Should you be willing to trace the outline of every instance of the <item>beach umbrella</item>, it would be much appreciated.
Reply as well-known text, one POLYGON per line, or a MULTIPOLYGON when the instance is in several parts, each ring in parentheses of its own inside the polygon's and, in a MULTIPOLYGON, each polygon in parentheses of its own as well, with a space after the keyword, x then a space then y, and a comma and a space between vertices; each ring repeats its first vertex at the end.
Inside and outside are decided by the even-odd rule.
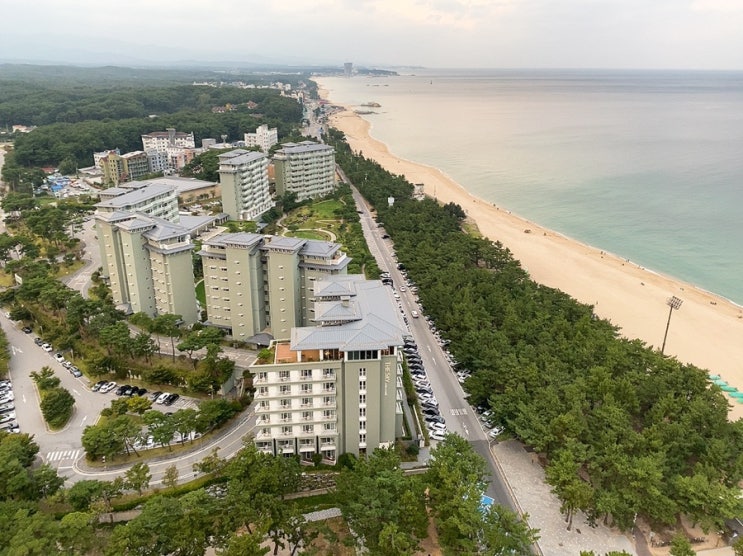
POLYGON ((721 379, 713 380, 713 382, 719 386, 727 386, 727 382, 721 379))
POLYGON ((729 386, 721 386, 721 389, 726 392, 736 392, 738 391, 736 387, 727 385, 729 386))
POLYGON ((730 392, 729 394, 731 397, 738 398, 743 398, 743 392, 730 392))
POLYGON ((709 379, 714 381, 720 379, 720 375, 714 374, 710 374, 709 377, 709 379))

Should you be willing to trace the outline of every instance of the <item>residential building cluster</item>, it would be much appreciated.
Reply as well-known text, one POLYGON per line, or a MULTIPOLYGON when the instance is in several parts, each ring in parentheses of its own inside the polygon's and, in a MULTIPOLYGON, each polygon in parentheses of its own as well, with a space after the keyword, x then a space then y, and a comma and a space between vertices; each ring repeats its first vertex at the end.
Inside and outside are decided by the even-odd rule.
MULTIPOLYGON (((403 432, 402 416, 401 349, 406 331, 391 291, 380 282, 346 274, 350 260, 336 242, 262 235, 248 232, 229 233, 221 225, 229 215, 185 216, 178 211, 178 184, 157 180, 125 184, 102 191, 95 215, 104 278, 109 282, 116 305, 126 313, 143 312, 151 316, 168 313, 181 315, 185 324, 196 323, 205 311, 206 324, 223 328, 236 340, 265 345, 271 342, 271 359, 250 367, 255 376, 258 422, 256 441, 260 450, 276 454, 297 454, 306 462, 318 457, 331 462, 344 452, 362 454, 377 447, 391 445, 403 432), (195 295, 193 261, 195 238, 199 236, 206 304, 200 308, 195 295)), ((264 160, 264 153, 244 151, 227 158, 227 162, 250 154, 264 160)))

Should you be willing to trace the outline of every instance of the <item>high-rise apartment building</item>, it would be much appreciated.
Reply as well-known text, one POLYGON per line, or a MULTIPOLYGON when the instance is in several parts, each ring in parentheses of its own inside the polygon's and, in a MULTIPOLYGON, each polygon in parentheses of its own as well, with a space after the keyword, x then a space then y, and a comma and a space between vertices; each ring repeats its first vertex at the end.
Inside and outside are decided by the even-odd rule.
POLYGON ((334 462, 341 453, 365 454, 378 447, 390 447, 403 432, 401 348, 406 331, 389 288, 376 281, 369 281, 358 275, 345 275, 314 281, 315 326, 293 328, 290 338, 274 341, 270 361, 258 361, 249 368, 254 376, 257 424, 255 442, 259 450, 277 455, 298 455, 304 462, 310 462, 317 453, 326 461, 334 462))
POLYGON ((244 136, 245 146, 248 147, 259 146, 264 153, 268 153, 270 148, 274 145, 278 143, 278 133, 277 128, 270 128, 265 124, 257 127, 255 133, 245 133, 244 136))
POLYGON ((296 193, 298 201, 324 196, 332 192, 336 186, 334 149, 330 146, 310 141, 304 141, 299 143, 286 143, 275 153, 273 158, 275 171, 276 189, 276 194, 280 196, 288 192, 296 193))
POLYGON ((127 313, 143 312, 151 316, 168 313, 181 315, 185 323, 196 323, 198 313, 194 290, 191 231, 183 226, 160 218, 135 213, 119 211, 108 213, 97 213, 96 223, 101 250, 105 253, 103 268, 110 285, 114 301, 118 308, 127 313))
POLYGON ((204 239, 199 254, 202 258, 208 323, 226 329, 235 339, 246 340, 254 335, 269 330, 275 338, 288 338, 292 328, 309 324, 314 320, 313 290, 315 282, 336 275, 345 275, 350 258, 334 243, 324 241, 243 233, 219 233, 204 239))
POLYGON ((233 220, 256 220, 274 205, 270 194, 268 178, 268 159, 264 153, 238 149, 219 155, 219 170, 222 198, 223 211, 233 220))

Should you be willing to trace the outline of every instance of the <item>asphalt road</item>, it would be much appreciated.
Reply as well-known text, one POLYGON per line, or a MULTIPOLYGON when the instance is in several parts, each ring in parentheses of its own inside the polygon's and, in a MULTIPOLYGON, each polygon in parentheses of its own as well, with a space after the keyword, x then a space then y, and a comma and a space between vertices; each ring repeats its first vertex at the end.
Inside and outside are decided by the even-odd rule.
MULTIPOLYGON (((489 439, 477 415, 467 402, 464 392, 444 353, 419 306, 415 301, 415 294, 410 291, 403 276, 397 268, 397 261, 394 256, 394 247, 390 240, 381 237, 385 232, 373 218, 365 201, 353 186, 353 193, 357 208, 361 211, 360 218, 365 238, 372 254, 376 259, 381 270, 389 272, 400 297, 399 302, 403 312, 407 319, 410 331, 418 346, 418 350, 432 388, 438 401, 441 414, 445 419, 448 431, 456 433, 468 440, 475 451, 483 457, 487 464, 490 480, 486 493, 500 504, 517 512, 517 508, 491 452, 489 439), (419 318, 412 318, 413 309, 420 314, 419 318), (402 285, 406 285, 406 292, 399 291, 402 285)), ((345 183, 350 183, 342 173, 345 183)))

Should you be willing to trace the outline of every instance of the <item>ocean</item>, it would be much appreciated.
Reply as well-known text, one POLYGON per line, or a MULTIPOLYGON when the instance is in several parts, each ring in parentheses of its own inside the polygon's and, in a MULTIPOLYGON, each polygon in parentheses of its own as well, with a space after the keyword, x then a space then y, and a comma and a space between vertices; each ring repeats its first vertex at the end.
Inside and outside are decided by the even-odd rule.
POLYGON ((383 77, 321 78, 331 101, 375 112, 364 116, 372 125, 371 133, 401 157, 439 168, 476 196, 565 235, 630 260, 649 269, 684 280, 743 305, 743 72, 657 71, 417 70, 406 75, 383 77), (380 108, 361 107, 366 103, 380 103, 380 108))

